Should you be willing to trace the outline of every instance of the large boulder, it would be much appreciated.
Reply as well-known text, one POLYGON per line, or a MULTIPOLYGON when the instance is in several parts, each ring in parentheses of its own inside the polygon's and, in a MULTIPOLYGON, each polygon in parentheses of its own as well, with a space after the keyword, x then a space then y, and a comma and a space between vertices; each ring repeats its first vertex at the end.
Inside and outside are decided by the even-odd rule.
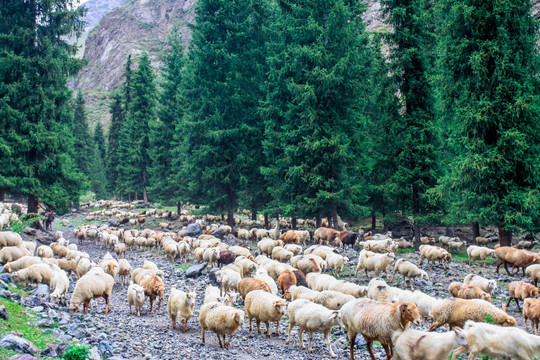
POLYGON ((196 223, 190 223, 192 224, 188 224, 185 230, 187 231, 188 235, 193 237, 197 237, 202 234, 202 230, 200 226, 200 224, 196 223))
POLYGON ((0 348, 3 348, 21 353, 25 353, 27 354, 34 355, 39 349, 31 342, 24 338, 10 333, 5 333, 0 339, 0 348))
POLYGON ((203 263, 191 266, 190 268, 186 270, 185 274, 186 278, 195 278, 199 277, 202 273, 203 270, 207 267, 208 263, 209 262, 203 262, 203 263))
POLYGON ((223 229, 219 228, 215 230, 211 235, 215 237, 221 239, 219 240, 223 240, 226 235, 226 234, 223 229))

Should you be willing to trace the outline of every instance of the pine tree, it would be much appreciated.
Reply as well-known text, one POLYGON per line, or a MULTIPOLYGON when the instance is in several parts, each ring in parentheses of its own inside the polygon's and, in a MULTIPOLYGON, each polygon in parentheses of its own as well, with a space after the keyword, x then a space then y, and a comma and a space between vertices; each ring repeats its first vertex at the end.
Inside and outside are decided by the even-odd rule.
POLYGON ((168 47, 165 51, 163 61, 165 66, 162 70, 163 80, 161 85, 160 100, 158 107, 158 118, 150 124, 150 143, 149 154, 151 161, 148 171, 149 179, 149 194, 153 199, 168 203, 175 197, 176 182, 171 178, 175 175, 173 171, 173 162, 176 160, 180 162, 184 159, 180 153, 177 157, 175 151, 177 149, 175 137, 176 127, 176 119, 181 116, 178 114, 179 102, 177 98, 178 90, 182 80, 182 72, 184 68, 184 49, 179 28, 175 25, 169 36, 168 47))
POLYGON ((98 199, 103 199, 107 197, 107 181, 105 161, 105 140, 101 123, 98 122, 94 130, 93 138, 92 159, 90 168, 91 172, 90 181, 92 190, 96 195, 98 199))
POLYGON ((415 248, 420 246, 420 223, 432 220, 429 215, 435 214, 425 193, 436 185, 437 173, 437 142, 434 124, 434 113, 430 73, 434 38, 430 28, 431 15, 430 3, 426 0, 382 0, 382 4, 385 12, 389 15, 389 23, 395 30, 390 36, 390 55, 395 81, 399 91, 401 122, 402 130, 395 142, 398 152, 395 162, 397 170, 392 179, 395 199, 404 215, 411 215, 415 237, 415 248))
POLYGON ((98 122, 95 127, 94 132, 94 142, 97 146, 99 151, 98 153, 101 158, 105 160, 106 154, 106 145, 104 133, 102 123, 98 122))
MULTIPOLYGON (((233 222, 232 214, 238 207, 240 195, 243 188, 246 164, 243 163, 252 140, 247 139, 257 115, 257 95, 260 84, 258 75, 261 58, 256 54, 260 41, 260 36, 250 32, 259 30, 257 23, 262 9, 266 3, 246 0, 232 2, 224 0, 202 0, 197 3, 195 23, 192 27, 192 36, 181 94, 183 116, 178 126, 179 136, 183 137, 179 146, 184 155, 180 170, 176 179, 180 184, 182 199, 208 206, 211 212, 228 214, 229 223, 233 222)), ((258 171, 250 167, 249 171, 258 171)))
POLYGON ((119 163, 117 168, 119 175, 120 187, 127 193, 134 192, 135 198, 142 191, 144 203, 148 203, 147 190, 147 183, 148 177, 147 168, 150 162, 148 154, 149 144, 149 123, 156 120, 156 107, 155 98, 157 94, 155 84, 155 79, 148 55, 144 52, 139 61, 139 65, 131 80, 130 90, 129 90, 131 101, 128 105, 127 117, 122 127, 119 145, 119 163))
POLYGON ((531 2, 511 0, 503 2, 489 1, 458 0, 442 2, 443 26, 443 36, 440 62, 442 98, 450 132, 450 143, 454 157, 450 164, 450 172, 444 179, 444 195, 452 198, 451 211, 453 218, 465 222, 478 221, 481 225, 498 225, 500 244, 510 246, 513 232, 523 230, 538 231, 540 222, 539 199, 540 168, 538 161, 540 157, 538 79, 537 25, 531 14, 531 2))
POLYGON ((111 122, 108 135, 106 159, 106 173, 108 182, 108 186, 107 190, 114 195, 115 192, 118 188, 118 173, 117 169, 119 161, 119 144, 120 134, 124 121, 124 111, 122 105, 122 95, 118 92, 112 93, 112 101, 109 110, 111 114, 111 122))
POLYGON ((262 109, 267 119, 264 146, 269 165, 262 169, 270 184, 269 191, 274 198, 273 207, 284 214, 291 216, 318 216, 330 214, 336 223, 338 210, 342 213, 353 213, 361 195, 357 180, 362 157, 362 150, 359 131, 365 124, 363 113, 368 82, 370 57, 362 17, 364 6, 361 2, 352 3, 344 0, 320 1, 289 1, 283 0, 278 2, 282 13, 280 22, 273 27, 283 29, 283 37, 276 43, 275 53, 270 55, 270 68, 268 97, 262 109))
POLYGON ((73 151, 72 114, 70 110, 71 93, 66 85, 68 77, 75 75, 82 65, 81 61, 74 58, 76 47, 63 40, 70 35, 82 33, 85 24, 81 21, 85 8, 74 9, 68 0, 46 1, 42 0, 26 1, 17 1, 0 2, 0 119, 0 156, 2 163, 0 170, 0 188, 16 193, 28 195, 28 212, 38 212, 38 202, 43 202, 60 212, 66 212, 71 202, 77 203, 83 179, 71 157, 73 151))
POLYGON ((93 147, 94 149, 93 139, 90 135, 85 105, 85 99, 81 92, 79 91, 74 102, 74 123, 73 132, 75 141, 74 146, 74 160, 83 174, 84 174, 89 178, 92 176, 91 169, 93 154, 93 147))

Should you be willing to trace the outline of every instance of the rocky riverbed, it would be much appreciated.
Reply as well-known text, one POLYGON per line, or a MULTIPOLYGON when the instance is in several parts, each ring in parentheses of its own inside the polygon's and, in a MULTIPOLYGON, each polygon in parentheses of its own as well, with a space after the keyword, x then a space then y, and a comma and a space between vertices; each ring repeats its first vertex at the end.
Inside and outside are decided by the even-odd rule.
MULTIPOLYGON (((313 343, 314 352, 310 355, 299 347, 296 327, 293 331, 292 343, 286 344, 288 320, 285 316, 280 325, 280 335, 269 337, 249 331, 248 325, 244 324, 233 337, 229 351, 220 348, 215 334, 207 332, 207 344, 201 344, 201 333, 198 321, 198 311, 204 300, 204 290, 212 281, 207 268, 200 277, 192 279, 185 276, 186 269, 196 263, 192 255, 186 264, 168 261, 162 249, 151 250, 128 251, 126 257, 133 268, 142 267, 144 260, 154 261, 165 274, 166 290, 161 309, 150 315, 149 303, 145 304, 140 317, 130 313, 126 298, 128 284, 116 283, 111 298, 111 312, 105 316, 103 300, 98 301, 97 307, 93 307, 88 316, 81 313, 71 314, 65 307, 49 304, 47 286, 42 285, 32 292, 30 297, 17 300, 33 308, 45 323, 58 322, 58 328, 43 330, 53 333, 61 339, 70 342, 75 340, 87 345, 92 350, 91 359, 103 357, 114 360, 123 359, 261 359, 331 359, 321 333, 315 333, 313 343), (188 322, 188 331, 184 333, 179 329, 173 329, 167 314, 166 304, 171 287, 182 289, 193 286, 201 295, 197 298, 194 317, 188 322)), ((448 298, 448 285, 453 281, 461 281, 470 272, 499 281, 499 289, 493 301, 498 307, 507 301, 506 283, 522 278, 496 274, 493 264, 486 267, 468 265, 464 262, 453 260, 448 270, 436 265, 423 266, 430 276, 430 281, 418 280, 414 287, 434 297, 448 298)), ((354 278, 354 270, 358 257, 358 249, 349 249, 344 251, 350 260, 342 277, 365 286, 369 280, 364 273, 359 273, 359 278, 354 278)), ((342 329, 335 327, 332 334, 332 345, 339 359, 348 359, 348 347, 346 334, 342 329)), ((79 249, 88 253, 95 262, 99 261, 108 250, 90 242, 79 244, 79 249)), ((357 336, 356 359, 369 359, 362 336, 357 336)), ((523 327, 523 318, 512 303, 508 312, 518 320, 518 326, 523 327)), ((73 227, 62 228, 64 236, 74 243, 78 243, 72 232, 73 227)), ((398 257, 404 257, 418 264, 418 255, 411 253, 399 253, 398 257)), ((73 222, 84 217, 85 213, 74 213, 68 219, 73 222)), ((394 282, 387 281, 392 285, 404 288, 401 278, 397 276, 394 282)), ((239 243, 232 235, 222 240, 231 245, 239 243)), ((157 222, 147 221, 144 226, 157 229, 157 222)), ((374 346, 381 359, 384 353, 382 347, 374 346)), ((242 309, 241 298, 236 306, 242 309)), ((428 329, 426 324, 420 328, 428 329)))

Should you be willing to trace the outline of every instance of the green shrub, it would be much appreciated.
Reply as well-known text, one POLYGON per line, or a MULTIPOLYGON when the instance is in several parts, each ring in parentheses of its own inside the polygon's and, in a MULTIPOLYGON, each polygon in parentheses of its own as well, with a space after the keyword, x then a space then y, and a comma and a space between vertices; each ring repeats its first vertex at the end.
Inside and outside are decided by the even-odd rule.
POLYGON ((66 352, 62 355, 62 359, 69 360, 86 360, 87 356, 90 352, 88 348, 84 345, 72 344, 67 347, 66 352))
POLYGON ((43 216, 36 213, 29 213, 20 217, 19 216, 19 221, 14 222, 10 225, 10 229, 15 232, 19 233, 23 232, 25 228, 39 221, 46 219, 47 218, 43 216))
POLYGON ((85 194, 80 196, 79 201, 80 203, 84 203, 96 201, 96 195, 95 193, 91 191, 87 191, 85 194))

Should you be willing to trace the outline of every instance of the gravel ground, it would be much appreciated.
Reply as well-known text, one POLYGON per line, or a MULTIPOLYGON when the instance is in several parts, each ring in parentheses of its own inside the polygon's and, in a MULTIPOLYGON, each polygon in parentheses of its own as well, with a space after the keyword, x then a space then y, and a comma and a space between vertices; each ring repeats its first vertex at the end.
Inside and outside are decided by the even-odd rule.
MULTIPOLYGON (((187 264, 174 263, 166 259, 164 252, 160 249, 156 250, 127 251, 126 257, 133 268, 141 267, 145 259, 155 262, 165 273, 166 290, 161 309, 151 315, 147 301, 139 317, 130 313, 126 298, 127 286, 119 283, 115 285, 111 299, 111 313, 104 315, 104 303, 100 301, 97 308, 92 308, 89 315, 85 316, 80 313, 72 316, 71 322, 81 321, 81 326, 87 330, 87 338, 82 337, 83 342, 92 342, 100 334, 105 333, 115 359, 232 359, 270 359, 274 360, 291 359, 331 359, 329 353, 321 333, 314 334, 312 355, 299 348, 297 328, 293 329, 293 342, 286 344, 288 324, 287 316, 282 321, 280 327, 280 335, 276 337, 273 331, 271 337, 250 332, 247 322, 239 328, 232 340, 229 351, 220 348, 215 334, 207 331, 206 344, 201 344, 201 334, 198 319, 198 311, 204 300, 204 290, 210 281, 206 272, 197 279, 186 279, 183 273, 186 267, 196 263, 192 257, 187 264), (171 287, 182 289, 187 286, 195 286, 197 292, 201 294, 197 299, 193 318, 188 323, 187 333, 182 333, 180 329, 172 329, 171 322, 167 314, 166 304, 171 287)), ((445 298, 449 297, 447 290, 449 284, 453 281, 460 281, 471 272, 499 281, 499 289, 493 301, 498 307, 507 301, 506 283, 522 278, 510 277, 505 274, 495 274, 495 268, 492 264, 486 268, 479 266, 470 266, 465 263, 453 260, 447 271, 438 265, 423 266, 430 276, 430 281, 418 281, 414 287, 432 296, 445 298)), ((332 335, 332 346, 339 359, 348 359, 348 348, 346 335, 342 329, 334 328, 332 335)), ((359 273, 359 278, 354 278, 354 269, 357 263, 358 251, 351 249, 344 252, 351 259, 343 276, 348 280, 365 286, 369 282, 364 273, 359 273)), ((96 263, 108 251, 92 243, 87 242, 80 246, 80 250, 87 252, 96 263)), ((355 359, 369 359, 362 336, 358 336, 355 359)), ((523 327, 523 319, 513 302, 508 312, 518 320, 518 326, 523 327)), ((411 253, 400 253, 398 257, 404 257, 418 264, 418 255, 411 253)), ((378 358, 384 358, 384 352, 381 346, 375 346, 375 352, 378 358)), ((157 228, 157 221, 147 221, 144 227, 157 228)), ((390 285, 405 287, 397 275, 395 281, 390 285)), ((69 230, 64 230, 65 234, 73 242, 77 242, 69 230)), ((230 238, 224 242, 235 243, 236 239, 230 238)), ((80 217, 85 215, 77 213, 72 216, 80 217)), ((236 307, 243 309, 242 303, 236 307)), ((426 324, 420 329, 428 329, 426 324)), ((307 346, 307 334, 304 340, 307 346)))

